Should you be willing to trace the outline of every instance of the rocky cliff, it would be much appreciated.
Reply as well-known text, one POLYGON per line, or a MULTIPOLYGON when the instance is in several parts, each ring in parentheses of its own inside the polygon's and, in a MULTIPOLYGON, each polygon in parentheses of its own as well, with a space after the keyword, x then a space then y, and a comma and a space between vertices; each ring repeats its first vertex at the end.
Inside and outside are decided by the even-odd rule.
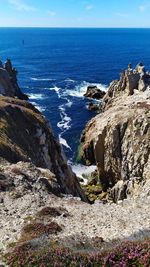
POLYGON ((46 182, 48 187, 52 187, 52 192, 55 192, 57 194, 63 193, 70 194, 80 197, 85 201, 85 198, 76 177, 68 165, 60 145, 55 138, 52 131, 51 127, 48 122, 36 108, 31 104, 25 101, 1 96, 0 99, 0 157, 11 163, 16 163, 20 161, 27 162, 32 162, 35 166, 43 168, 48 169, 53 173, 52 176, 55 177, 55 183, 50 184, 48 181, 46 182))
POLYGON ((29 98, 24 94, 22 93, 19 87, 17 80, 17 72, 15 68, 12 65, 11 61, 8 59, 4 65, 0 60, 0 95, 8 96, 13 97, 17 97, 21 99, 27 100, 29 98))
POLYGON ((109 107, 116 99, 119 96, 124 94, 125 96, 134 94, 135 90, 138 90, 138 92, 143 92, 150 89, 150 73, 147 71, 146 73, 145 66, 141 63, 139 63, 134 70, 133 68, 132 70, 132 65, 130 64, 128 65, 128 69, 123 71, 120 76, 120 78, 121 79, 112 81, 106 94, 103 99, 104 100, 105 108, 105 109, 109 107))
POLYGON ((103 108, 104 112, 98 115, 88 123, 85 130, 82 135, 81 140, 82 146, 81 157, 89 164, 97 164, 99 178, 104 191, 110 191, 112 196, 115 201, 125 198, 129 195, 137 195, 140 187, 150 178, 150 89, 150 74, 146 72, 143 65, 139 64, 136 68, 136 70, 132 70, 130 65, 127 70, 122 73, 119 81, 113 81, 110 86, 103 100, 103 108))

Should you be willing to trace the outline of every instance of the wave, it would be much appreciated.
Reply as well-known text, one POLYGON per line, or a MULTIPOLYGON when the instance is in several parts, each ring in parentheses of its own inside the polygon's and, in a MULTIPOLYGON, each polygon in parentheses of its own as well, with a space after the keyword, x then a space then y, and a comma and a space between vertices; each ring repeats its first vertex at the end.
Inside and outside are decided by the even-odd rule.
POLYGON ((39 78, 31 77, 30 79, 33 81, 55 81, 55 79, 49 78, 39 78))
POLYGON ((34 100, 40 100, 46 98, 43 94, 31 94, 33 93, 29 94, 28 93, 29 99, 34 100))
POLYGON ((83 173, 86 177, 87 174, 87 176, 89 175, 97 169, 96 165, 88 166, 87 166, 80 164, 73 164, 72 162, 68 162, 71 167, 73 171, 76 175, 76 176, 81 178, 84 179, 84 183, 87 183, 87 179, 83 178, 83 173))
POLYGON ((61 93, 60 92, 61 88, 56 86, 49 88, 49 90, 54 90, 57 94, 59 98, 61 97, 61 93))
POLYGON ((107 91, 107 86, 99 83, 91 83, 84 81, 82 83, 76 86, 74 86, 76 87, 72 90, 67 89, 66 91, 67 95, 74 97, 84 97, 84 93, 86 92, 88 86, 92 85, 96 86, 103 91, 107 92, 105 91, 107 91))
POLYGON ((68 116, 66 112, 66 107, 71 107, 72 103, 73 102, 66 98, 62 98, 67 102, 59 106, 60 113, 61 119, 62 120, 57 123, 57 127, 61 129, 62 132, 61 133, 59 136, 59 140, 61 144, 67 148, 67 149, 72 150, 70 146, 68 145, 67 141, 63 138, 62 137, 63 134, 71 128, 71 126, 70 122, 72 121, 71 117, 68 116))
POLYGON ((63 132, 63 133, 67 130, 71 128, 70 122, 73 120, 66 114, 65 109, 65 105, 66 105, 69 103, 62 105, 59 106, 60 114, 62 120, 61 121, 57 123, 57 127, 61 129, 63 132))
POLYGON ((72 79, 68 78, 64 80, 66 81, 64 82, 68 82, 75 83, 76 81, 72 79))
MULTIPOLYGON (((107 86, 100 83, 92 83, 84 81, 74 87, 74 89, 68 89, 68 87, 67 87, 63 89, 59 87, 56 84, 54 87, 48 88, 51 90, 55 90, 59 98, 63 98, 65 99, 69 96, 73 97, 77 97, 81 98, 85 96, 84 95, 86 91, 88 86, 96 86, 103 91, 107 92, 107 86)), ((73 104, 68 104, 68 106, 71 105, 73 104)), ((73 80, 71 80, 74 82, 77 82, 73 80)), ((66 82, 68 80, 67 78, 66 82)))
POLYGON ((62 137, 60 133, 59 138, 59 140, 60 144, 61 144, 70 150, 72 150, 70 146, 68 145, 67 141, 63 138, 62 137))
POLYGON ((70 108, 72 106, 73 102, 71 100, 67 99, 68 101, 67 105, 66 103, 65 106, 70 108))
POLYGON ((35 107, 36 108, 41 112, 43 112, 47 109, 45 107, 41 106, 34 102, 31 102, 31 105, 32 103, 35 107))

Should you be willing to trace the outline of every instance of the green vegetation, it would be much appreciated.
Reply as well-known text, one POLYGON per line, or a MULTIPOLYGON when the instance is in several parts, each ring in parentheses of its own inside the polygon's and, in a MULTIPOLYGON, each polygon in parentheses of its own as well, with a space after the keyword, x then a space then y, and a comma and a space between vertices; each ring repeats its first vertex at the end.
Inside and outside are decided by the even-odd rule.
POLYGON ((78 147, 77 154, 75 161, 77 163, 85 163, 83 161, 82 152, 83 154, 82 148, 82 144, 80 143, 78 147))
POLYGON ((82 185, 83 191, 84 189, 85 194, 89 200, 89 201, 94 202, 96 200, 105 200, 108 194, 107 192, 103 192, 102 187, 99 180, 98 174, 96 171, 92 173, 88 176, 83 175, 83 178, 87 179, 88 181, 86 185, 82 185))
POLYGON ((32 158, 37 158, 37 149, 38 144, 36 144, 36 138, 33 144, 33 136, 36 136, 37 131, 37 127, 40 126, 45 130, 45 120, 37 110, 29 103, 25 101, 22 101, 15 99, 4 97, 0 97, 0 157, 2 157, 10 162, 15 163, 21 160, 24 161, 28 161, 29 157, 32 158))

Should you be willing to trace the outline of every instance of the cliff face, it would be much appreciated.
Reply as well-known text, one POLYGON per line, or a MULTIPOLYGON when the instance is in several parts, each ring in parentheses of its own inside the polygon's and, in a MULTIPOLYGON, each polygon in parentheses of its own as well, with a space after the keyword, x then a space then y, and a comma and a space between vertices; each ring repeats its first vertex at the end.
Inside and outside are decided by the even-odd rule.
POLYGON ((115 201, 125 198, 129 194, 134 195, 138 194, 138 188, 150 178, 150 95, 149 84, 150 86, 149 74, 144 72, 144 76, 138 73, 139 70, 134 72, 128 69, 123 75, 122 73, 120 80, 112 82, 104 99, 104 112, 98 115, 87 124, 86 128, 81 137, 82 147, 82 158, 90 164, 97 164, 100 181, 103 187, 104 191, 106 191, 111 188, 111 194, 115 201), (141 80, 144 81, 144 86, 141 91, 141 80), (132 90, 129 84, 130 77, 132 81, 132 90))
POLYGON ((20 98, 21 99, 27 100, 29 98, 24 94, 22 93, 19 87, 17 80, 17 72, 15 68, 13 68, 13 67, 10 60, 8 59, 4 65, 3 64, 0 60, 0 94, 5 96, 16 97, 20 98))
POLYGON ((32 162, 35 166, 48 169, 52 172, 55 177, 56 182, 54 187, 56 187, 55 191, 57 194, 61 193, 65 193, 80 197, 85 201, 85 198, 76 177, 69 166, 68 166, 60 145, 56 140, 54 136, 50 125, 38 110, 32 105, 26 101, 18 100, 11 98, 1 96, 0 99, 0 157, 6 160, 11 163, 16 163, 20 161, 28 162, 32 162))

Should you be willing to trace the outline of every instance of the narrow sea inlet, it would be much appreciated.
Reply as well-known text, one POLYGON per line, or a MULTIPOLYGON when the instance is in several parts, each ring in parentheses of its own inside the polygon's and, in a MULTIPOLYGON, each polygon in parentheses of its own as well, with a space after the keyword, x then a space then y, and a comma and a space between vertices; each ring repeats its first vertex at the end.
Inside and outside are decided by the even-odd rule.
POLYGON ((89 119, 96 114, 86 108, 90 100, 84 98, 83 95, 89 85, 97 85, 100 89, 105 90, 111 81, 120 78, 116 75, 126 67, 130 60, 132 64, 136 64, 138 59, 144 62, 148 69, 150 68, 150 29, 81 29, 54 28, 49 29, 43 28, 6 28, 4 29, 0 28, 0 39, 1 57, 3 61, 10 55, 11 59, 19 74, 19 80, 21 89, 29 96, 30 100, 46 117, 51 123, 55 134, 59 139, 63 146, 68 160, 74 161, 76 157, 80 137, 81 133, 89 119))

